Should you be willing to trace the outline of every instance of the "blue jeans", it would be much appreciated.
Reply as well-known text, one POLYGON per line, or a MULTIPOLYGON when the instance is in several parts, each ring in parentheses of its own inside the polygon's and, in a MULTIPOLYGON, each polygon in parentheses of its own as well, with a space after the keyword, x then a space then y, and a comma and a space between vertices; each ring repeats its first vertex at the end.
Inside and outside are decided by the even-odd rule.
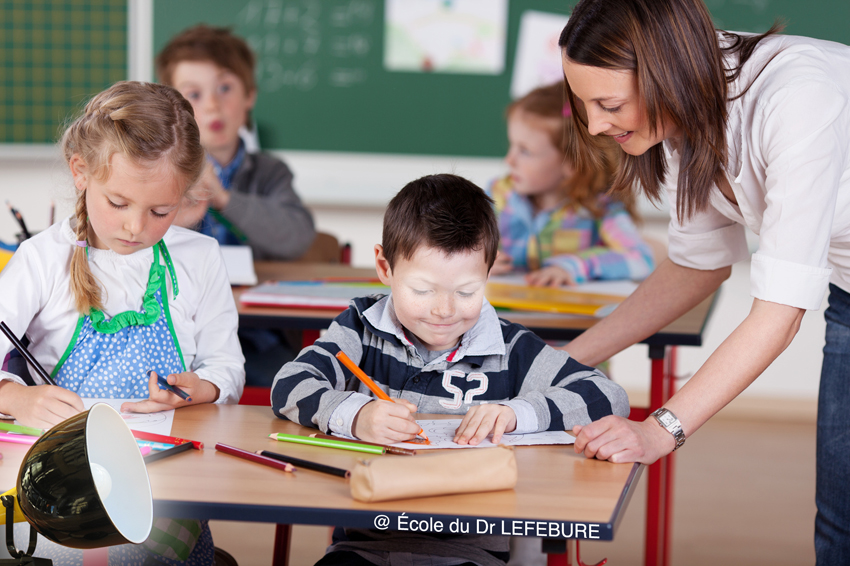
POLYGON ((825 313, 826 325, 826 340, 820 384, 817 424, 817 469, 816 492, 817 515, 815 525, 815 547, 818 566, 850 565, 850 294, 830 283, 829 305, 825 313))

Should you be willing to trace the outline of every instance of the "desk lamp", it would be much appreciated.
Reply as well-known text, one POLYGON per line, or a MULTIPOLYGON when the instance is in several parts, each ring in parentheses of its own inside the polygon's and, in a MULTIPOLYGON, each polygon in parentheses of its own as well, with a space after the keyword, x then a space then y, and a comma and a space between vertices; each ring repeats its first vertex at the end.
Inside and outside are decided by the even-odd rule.
POLYGON ((0 496, 0 525, 5 518, 7 548, 13 559, 0 560, 0 565, 50 566, 51 560, 32 557, 36 544, 36 532, 63 546, 86 549, 129 543, 141 543, 148 537, 152 526, 152 498, 149 480, 141 453, 131 431, 117 411, 107 404, 99 404, 55 426, 40 437, 28 451, 20 467, 16 487, 0 496), (13 535, 13 522, 30 522, 29 550, 24 552, 16 550, 13 535))

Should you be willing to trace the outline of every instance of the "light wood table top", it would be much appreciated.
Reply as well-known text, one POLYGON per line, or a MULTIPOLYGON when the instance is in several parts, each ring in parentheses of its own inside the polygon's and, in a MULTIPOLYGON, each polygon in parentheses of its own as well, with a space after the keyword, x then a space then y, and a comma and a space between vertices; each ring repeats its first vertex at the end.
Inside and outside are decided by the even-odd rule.
MULTIPOLYGON (((241 327, 250 327, 294 329, 326 329, 340 311, 324 309, 309 309, 246 306, 239 304, 238 297, 245 289, 234 289, 241 327)), ((319 264, 280 262, 255 262, 255 269, 260 281, 283 280, 304 280, 334 278, 377 278, 374 268, 359 268, 338 264, 319 264)), ((543 339, 560 340, 571 340, 595 324, 600 319, 584 316, 524 311, 498 310, 500 317, 527 327, 543 339)), ((702 346, 702 334, 714 303, 716 294, 712 294, 693 309, 657 333, 641 342, 645 344, 663 346, 702 346)))
MULTIPOLYGON (((401 500, 371 504, 354 501, 346 479, 302 469, 290 474, 214 450, 217 441, 251 451, 264 449, 347 469, 363 458, 427 458, 427 450, 415 456, 375 456, 339 450, 279 442, 267 438, 273 432, 308 434, 316 431, 276 418, 269 407, 226 405, 203 405, 176 410, 172 435, 205 442, 204 451, 191 450, 148 465, 156 515, 161 516, 299 524, 318 524, 372 528, 378 515, 387 515, 394 526, 402 513, 410 520, 432 519, 442 521, 445 529, 456 518, 470 525, 474 534, 478 519, 496 524, 493 535, 532 529, 523 534, 534 535, 538 520, 546 538, 565 538, 552 533, 592 532, 602 540, 611 540, 643 467, 637 464, 614 464, 585 458, 574 454, 571 446, 515 447, 520 481, 514 490, 401 500)), ((0 461, 0 479, 5 490, 15 484, 19 466, 28 448, 20 445, 1 443, 4 459, 0 461)))

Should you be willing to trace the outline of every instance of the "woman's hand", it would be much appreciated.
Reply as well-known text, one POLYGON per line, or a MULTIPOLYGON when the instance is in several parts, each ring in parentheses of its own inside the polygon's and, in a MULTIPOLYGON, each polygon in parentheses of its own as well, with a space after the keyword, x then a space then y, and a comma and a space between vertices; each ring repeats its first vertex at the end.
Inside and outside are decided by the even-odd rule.
POLYGON ((530 273, 526 275, 526 282, 531 286, 543 286, 556 287, 566 285, 571 285, 575 283, 572 275, 559 267, 553 266, 549 266, 530 273))
POLYGON ((200 379, 198 375, 193 372, 186 372, 168 375, 166 379, 170 385, 179 387, 191 397, 191 401, 187 401, 178 395, 158 386, 156 372, 151 371, 149 378, 149 398, 143 401, 122 403, 121 412, 144 413, 149 413, 173 409, 194 404, 200 404, 213 402, 218 398, 219 390, 215 385, 208 381, 200 379))
POLYGON ((642 422, 631 421, 622 417, 611 415, 584 426, 576 426, 571 430, 577 435, 574 447, 575 453, 583 453, 588 458, 595 458, 617 463, 636 462, 651 464, 660 458, 672 452, 676 445, 676 439, 652 417, 642 422))
POLYGON ((11 381, 3 381, 1 385, 4 408, 2 412, 14 416, 22 425, 42 429, 47 429, 85 410, 82 400, 76 393, 58 386, 48 385, 32 386, 28 387, 11 381))
POLYGON ((401 399, 393 401, 375 400, 368 403, 359 410, 352 425, 352 432, 355 437, 365 441, 386 444, 409 441, 416 437, 421 429, 412 415, 417 411, 417 407, 408 401, 401 399))
POLYGON ((492 443, 497 445, 504 433, 515 431, 517 424, 516 414, 513 409, 506 405, 492 404, 473 405, 466 413, 455 433, 453 440, 456 444, 467 445, 478 445, 492 432, 493 436, 492 443))
POLYGON ((492 275, 500 275, 510 273, 513 269, 512 259, 511 256, 501 251, 498 251, 497 256, 489 274, 492 275))

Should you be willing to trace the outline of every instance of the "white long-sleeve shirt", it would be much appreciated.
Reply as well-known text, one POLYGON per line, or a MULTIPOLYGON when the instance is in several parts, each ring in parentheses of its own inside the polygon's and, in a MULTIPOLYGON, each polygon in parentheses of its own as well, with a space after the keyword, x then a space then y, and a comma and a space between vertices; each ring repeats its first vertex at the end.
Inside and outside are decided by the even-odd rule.
MULTIPOLYGON (((238 316, 219 246, 213 239, 182 228, 171 227, 163 238, 173 261, 178 284, 178 296, 174 298, 169 274, 166 286, 173 325, 187 369, 217 386, 221 392, 216 403, 237 403, 241 395, 245 382, 244 361, 237 335, 238 316)), ((49 373, 53 371, 73 336, 79 317, 69 285, 69 266, 76 239, 68 218, 23 243, 0 274, 0 316, 17 336, 26 335, 32 344, 27 348, 49 373)), ((127 310, 140 311, 154 251, 149 248, 127 255, 120 255, 112 251, 89 248, 89 263, 91 271, 101 284, 104 311, 108 319, 127 310)), ((0 335, 0 360, 14 347, 4 336, 0 335)), ((12 379, 22 384, 20 379, 8 372, 0 372, 0 380, 12 379)), ((38 381, 38 375, 30 368, 30 374, 38 381)))
MULTIPOLYGON (((752 82, 751 88, 741 98, 728 102, 729 116, 727 131, 728 158, 727 177, 738 205, 729 202, 716 187, 712 191, 709 209, 684 222, 678 222, 674 205, 669 233, 669 259, 680 265, 700 269, 717 269, 747 258, 744 225, 759 235, 759 248, 752 258, 751 293, 755 298, 805 309, 819 310, 829 281, 850 293, 850 46, 802 37, 774 36, 761 41, 737 81, 730 85, 730 96, 735 96, 752 82)), ((669 164, 666 185, 671 204, 676 202, 676 182, 679 170, 679 155, 668 142, 664 142, 669 164)))

